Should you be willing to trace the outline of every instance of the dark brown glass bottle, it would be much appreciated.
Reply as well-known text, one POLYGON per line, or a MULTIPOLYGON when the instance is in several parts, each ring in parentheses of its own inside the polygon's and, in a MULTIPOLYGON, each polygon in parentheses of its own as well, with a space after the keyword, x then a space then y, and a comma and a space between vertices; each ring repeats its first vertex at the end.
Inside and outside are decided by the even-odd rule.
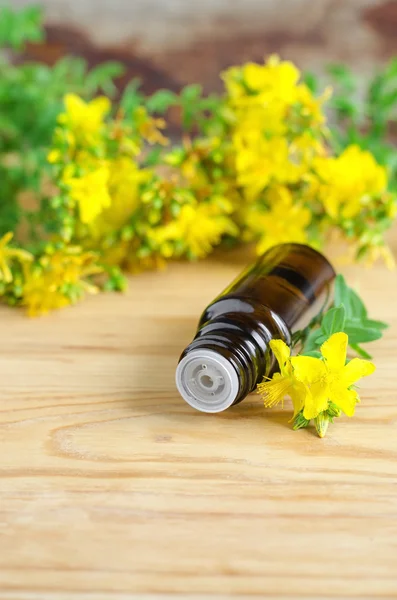
POLYGON ((278 245, 270 249, 253 264, 249 266, 203 311, 194 340, 182 353, 176 372, 176 384, 183 398, 193 407, 204 412, 220 412, 244 399, 273 368, 275 361, 269 346, 270 340, 280 338, 290 345, 292 333, 307 324, 310 320, 323 306, 329 296, 332 282, 335 276, 334 269, 324 256, 309 246, 291 243, 278 245))

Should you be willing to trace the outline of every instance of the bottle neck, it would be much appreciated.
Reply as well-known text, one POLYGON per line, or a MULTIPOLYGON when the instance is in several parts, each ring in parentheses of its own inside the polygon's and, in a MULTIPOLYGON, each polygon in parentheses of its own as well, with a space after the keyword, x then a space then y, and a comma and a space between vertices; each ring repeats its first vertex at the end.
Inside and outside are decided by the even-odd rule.
POLYGON ((269 347, 271 339, 281 338, 290 344, 290 334, 285 324, 267 307, 251 307, 251 312, 230 312, 219 314, 213 313, 213 317, 201 324, 193 341, 183 352, 177 371, 177 385, 184 398, 194 407, 206 412, 219 412, 232 405, 237 403, 254 390, 263 377, 269 374, 273 366, 274 359, 269 347))

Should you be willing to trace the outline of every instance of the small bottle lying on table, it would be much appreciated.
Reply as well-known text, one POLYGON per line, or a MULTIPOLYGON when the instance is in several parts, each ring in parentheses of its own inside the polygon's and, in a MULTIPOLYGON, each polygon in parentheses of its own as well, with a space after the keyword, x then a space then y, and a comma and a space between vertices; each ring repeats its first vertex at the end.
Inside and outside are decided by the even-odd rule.
POLYGON ((182 397, 193 407, 203 412, 216 413, 242 401, 273 370, 275 361, 268 343, 273 339, 282 339, 290 346, 292 334, 305 326, 322 310, 330 295, 331 287, 335 274, 333 267, 323 255, 306 245, 292 243, 277 245, 270 249, 254 263, 246 268, 204 311, 200 319, 195 338, 182 354, 176 372, 176 385, 182 397))

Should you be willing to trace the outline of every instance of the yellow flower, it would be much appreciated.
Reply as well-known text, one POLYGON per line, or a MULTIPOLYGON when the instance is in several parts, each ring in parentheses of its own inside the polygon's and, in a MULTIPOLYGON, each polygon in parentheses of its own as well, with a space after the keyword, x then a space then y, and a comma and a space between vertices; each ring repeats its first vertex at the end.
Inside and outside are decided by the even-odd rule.
POLYGON ((358 215, 362 208, 369 200, 370 196, 378 195, 386 190, 387 182, 387 176, 385 168, 379 165, 370 152, 362 150, 358 146, 352 145, 345 149, 339 157, 332 158, 320 157, 314 160, 313 166, 318 178, 312 181, 312 192, 322 203, 326 211, 332 218, 336 219, 341 216, 345 218, 352 218, 358 215))
POLYGON ((268 134, 286 135, 293 138, 309 128, 315 127, 320 131, 325 119, 322 109, 322 105, 329 95, 328 89, 320 98, 316 98, 305 84, 299 84, 300 72, 290 61, 282 61, 276 56, 271 56, 265 64, 248 63, 240 67, 233 67, 223 73, 223 77, 228 95, 228 105, 232 112, 236 129, 242 132, 252 130, 268 134))
POLYGON ((316 156, 324 153, 323 137, 325 118, 321 107, 328 94, 316 99, 307 86, 299 81, 300 74, 298 69, 289 61, 280 61, 278 57, 272 56, 264 65, 249 63, 240 67, 233 67, 223 74, 228 94, 225 114, 230 123, 233 148, 235 157, 236 179, 246 199, 256 201, 266 187, 275 183, 296 185, 304 183, 304 178, 311 169, 311 163, 316 156))
POLYGON ((90 102, 86 102, 76 94, 71 93, 64 96, 65 112, 58 116, 58 122, 67 127, 70 131, 78 143, 89 144, 94 143, 97 135, 100 131, 105 117, 110 110, 111 104, 108 98, 103 96, 96 98, 90 102))
POLYGON ((244 188, 248 199, 255 199, 271 182, 278 183, 296 183, 303 174, 304 167, 291 160, 290 155, 290 149, 286 138, 279 137, 265 138, 257 132, 246 133, 242 135, 236 135, 234 139, 236 154, 236 160, 237 180, 239 185, 244 188))
POLYGON ((51 149, 47 155, 47 160, 50 164, 54 164, 60 161, 62 157, 60 150, 56 149, 51 149))
POLYGON ((89 224, 106 208, 111 205, 111 200, 108 187, 110 174, 108 165, 104 162, 94 170, 77 177, 73 172, 73 166, 71 169, 65 168, 63 175, 63 183, 69 187, 69 195, 72 200, 78 204, 80 217, 82 223, 89 224))
POLYGON ((373 363, 356 357, 346 364, 346 357, 348 337, 345 333, 340 332, 332 335, 321 347, 322 359, 303 356, 292 357, 291 362, 295 377, 307 386, 309 392, 306 398, 303 415, 307 419, 312 419, 328 408, 328 403, 332 402, 348 416, 352 416, 355 410, 355 406, 360 400, 356 391, 350 388, 361 378, 372 374, 375 369, 373 363))
POLYGON ((300 76, 299 70, 290 61, 280 61, 277 56, 271 56, 265 64, 261 65, 254 63, 248 63, 240 67, 233 67, 227 70, 222 74, 229 96, 233 99, 240 99, 245 96, 252 94, 260 97, 261 101, 278 100, 287 103, 292 103, 296 97, 296 85, 300 76))
POLYGON ((288 395, 291 397, 294 408, 294 417, 301 411, 305 404, 306 397, 308 393, 306 386, 295 377, 291 363, 290 348, 281 340, 270 340, 270 347, 278 363, 280 369, 280 373, 275 373, 272 378, 260 383, 257 388, 258 393, 262 395, 266 407, 271 407, 276 405, 280 402, 288 395))
POLYGON ((256 92, 271 92, 283 99, 289 98, 294 99, 296 91, 296 86, 300 76, 300 72, 294 64, 289 61, 281 61, 276 55, 272 55, 268 60, 266 64, 262 66, 254 63, 248 63, 242 68, 244 81, 250 90, 256 92))
POLYGON ((296 101, 300 108, 299 113, 302 118, 308 119, 311 126, 324 124, 326 120, 325 114, 323 112, 323 104, 331 95, 331 89, 327 87, 320 97, 315 97, 307 86, 306 84, 299 84, 296 89, 296 101))
POLYGON ((224 234, 237 235, 237 227, 227 215, 232 209, 231 204, 225 200, 221 203, 202 203, 196 206, 183 205, 176 219, 165 225, 149 230, 149 239, 158 247, 161 254, 166 257, 176 254, 186 253, 193 257, 200 258, 206 256, 220 241, 224 234), (174 248, 176 242, 182 250, 176 252, 174 248))
POLYGON ((109 175, 107 185, 110 202, 91 223, 91 229, 92 233, 95 237, 99 237, 111 232, 119 230, 129 219, 138 207, 140 202, 139 191, 139 186, 150 177, 150 171, 139 168, 136 162, 127 156, 120 156, 108 162, 109 175))
POLYGON ((348 337, 345 333, 340 332, 332 335, 321 347, 322 359, 305 356, 290 357, 290 349, 282 340, 271 340, 270 345, 280 367, 280 373, 274 374, 272 379, 262 382, 258 387, 258 391, 264 398, 265 406, 273 406, 283 401, 285 395, 290 395, 294 406, 294 416, 303 409, 303 417, 308 420, 314 419, 327 410, 331 402, 349 416, 353 416, 356 403, 360 401, 358 394, 352 387, 359 379, 374 373, 375 367, 371 362, 356 358, 346 364, 346 356, 348 337))
POLYGON ((281 243, 290 242, 303 243, 307 242, 307 236, 306 229, 310 223, 312 217, 311 211, 295 201, 291 192, 286 186, 276 186, 271 188, 265 197, 268 201, 270 205, 270 209, 264 209, 256 205, 247 209, 245 220, 245 225, 249 233, 254 235, 255 238, 259 237, 259 242, 257 248, 259 255, 272 246, 281 243))
POLYGON ((13 279, 13 277, 10 265, 15 260, 23 264, 32 261, 33 257, 29 252, 21 249, 9 247, 8 243, 13 239, 13 232, 8 232, 0 238, 0 282, 11 283, 13 279))
POLYGON ((53 251, 42 256, 37 264, 32 265, 26 272, 22 304, 27 307, 29 316, 34 316, 47 313, 52 310, 57 309, 76 302, 86 293, 95 293, 99 290, 83 278, 98 273, 102 270, 96 263, 96 255, 89 252, 84 252, 78 247, 69 247, 62 250, 53 251))

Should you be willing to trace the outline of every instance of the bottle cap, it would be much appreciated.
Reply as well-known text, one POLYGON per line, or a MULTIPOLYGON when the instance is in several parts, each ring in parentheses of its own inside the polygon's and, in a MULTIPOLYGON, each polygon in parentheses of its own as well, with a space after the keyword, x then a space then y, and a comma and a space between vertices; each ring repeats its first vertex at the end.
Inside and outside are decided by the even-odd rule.
POLYGON ((183 358, 178 365, 176 372, 176 384, 179 392, 186 402, 194 408, 203 412, 212 413, 220 412, 231 406, 237 398, 240 388, 238 375, 232 364, 226 358, 214 351, 203 348, 192 351, 183 358))

